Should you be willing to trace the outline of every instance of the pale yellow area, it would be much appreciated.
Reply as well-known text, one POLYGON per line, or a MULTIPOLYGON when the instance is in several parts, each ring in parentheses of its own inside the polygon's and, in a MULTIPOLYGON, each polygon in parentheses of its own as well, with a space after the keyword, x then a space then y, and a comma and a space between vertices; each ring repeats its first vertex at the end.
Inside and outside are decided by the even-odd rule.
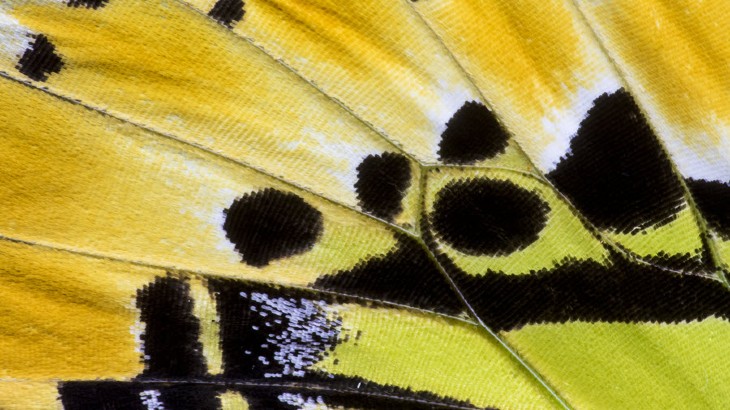
POLYGON ((133 307, 136 290, 154 280, 155 276, 165 275, 164 271, 88 257, 0 240, 0 358, 0 379, 34 379, 38 380, 61 379, 132 378, 142 371, 143 367, 133 331, 138 317, 133 307))
POLYGON ((0 169, 0 213, 3 217, 0 235, 169 268, 283 283, 309 284, 320 275, 352 267, 366 258, 387 253, 396 245, 393 233, 385 225, 343 207, 290 187, 242 166, 66 102, 6 79, 0 79, 0 155, 3 165, 0 169), (298 195, 323 214, 323 233, 311 251, 273 261, 263 269, 244 264, 223 230, 224 212, 241 195, 271 187, 298 195))
POLYGON ((57 382, 51 382, 19 381, 8 380, 0 380, 0 407, 4 410, 64 410, 61 403, 58 399, 57 382))
POLYGON ((421 200, 421 186, 422 170, 418 163, 410 162, 411 176, 411 183, 405 193, 401 201, 402 211, 394 218, 393 222, 406 230, 413 232, 418 232, 417 222, 420 218, 419 215, 421 200))
POLYGON ((361 377, 382 384, 389 384, 418 391, 427 390, 439 395, 468 401, 477 406, 494 406, 499 408, 520 409, 554 408, 556 405, 543 387, 512 358, 502 346, 476 325, 432 314, 404 310, 368 308, 355 305, 347 305, 337 312, 343 319, 342 341, 328 357, 314 366, 318 369, 340 375, 361 377))
MULTIPOLYGON (((368 1, 306 0, 251 0, 245 2, 245 17, 232 29, 235 33, 251 40, 274 56, 280 58, 327 93, 342 102, 359 116, 385 133, 388 137, 424 163, 436 163, 439 140, 446 122, 464 102, 479 99, 477 92, 460 69, 449 56, 447 52, 405 1, 374 0, 368 1)), ((206 0, 189 0, 190 4, 206 13, 210 10, 210 2, 206 0)))
POLYGON ((545 156, 563 146, 560 142, 571 136, 571 131, 564 128, 575 128, 590 105, 580 104, 580 95, 595 94, 610 85, 616 86, 620 83, 609 64, 592 38, 589 29, 582 24, 570 0, 447 0, 443 1, 419 1, 412 4, 453 53, 528 155, 544 171, 548 166, 545 156))
POLYGON ((428 174, 428 185, 426 191, 425 209, 430 214, 441 190, 449 183, 482 178, 499 181, 509 181, 520 187, 536 194, 550 206, 546 224, 536 241, 524 248, 506 255, 484 256, 469 255, 455 249, 442 239, 436 237, 439 250, 447 255, 460 268, 469 274, 484 275, 488 269, 508 274, 529 274, 532 270, 550 269, 570 258, 577 260, 595 260, 602 264, 608 256, 606 249, 548 184, 534 177, 516 172, 494 169, 462 169, 445 168, 436 170, 428 174))
POLYGON ((730 390, 727 385, 727 370, 730 366, 730 357, 727 353, 728 340, 730 340, 730 322, 710 317, 704 321, 678 324, 639 324, 575 323, 526 326, 520 330, 505 333, 503 337, 576 409, 725 409, 730 401, 730 390))
POLYGON ((220 318, 218 317, 216 304, 205 283, 205 280, 198 277, 194 277, 189 281, 190 287, 190 295, 194 301, 193 312, 200 324, 200 332, 199 339, 206 362, 208 374, 217 375, 223 373, 223 365, 222 350, 220 336, 220 318))
POLYGON ((227 391, 219 395, 219 399, 221 405, 220 410, 248 410, 249 408, 248 402, 242 397, 240 393, 233 391, 227 391))
POLYGON ((726 240, 720 237, 717 234, 711 233, 711 237, 713 238, 713 243, 720 259, 722 266, 726 272, 726 277, 730 272, 730 240, 726 240))
POLYGON ((644 1, 620 0, 604 1, 580 0, 579 4, 625 75, 631 88, 642 91, 635 94, 644 103, 651 118, 663 128, 660 134, 685 174, 693 167, 718 167, 712 157, 725 157, 724 171, 730 179, 730 163, 727 159, 730 142, 728 131, 730 127, 730 33, 727 28, 730 23, 730 2, 723 0, 648 0, 644 1))
MULTIPOLYGON (((284 178, 341 203, 357 207, 354 185, 357 175, 356 168, 366 155, 397 150, 392 145, 334 102, 252 45, 231 33, 208 17, 175 0, 145 0, 111 1, 101 10, 69 7, 65 3, 36 0, 15 0, 9 6, 11 16, 33 32, 44 33, 55 46, 65 65, 60 73, 52 74, 43 85, 54 91, 124 118, 266 170, 270 174, 284 178)), ((0 61, 0 68, 23 80, 29 79, 15 69, 17 60, 0 61)))
MULTIPOLYGON (((691 209, 686 208, 679 212, 675 220, 665 225, 655 227, 651 227, 633 234, 620 234, 608 231, 603 232, 607 237, 623 246, 627 250, 636 254, 640 257, 650 257, 655 256, 662 252, 669 255, 680 255, 688 253, 697 257, 704 246, 701 240, 701 231, 691 209)), ((654 263, 662 263, 658 261, 654 263)))

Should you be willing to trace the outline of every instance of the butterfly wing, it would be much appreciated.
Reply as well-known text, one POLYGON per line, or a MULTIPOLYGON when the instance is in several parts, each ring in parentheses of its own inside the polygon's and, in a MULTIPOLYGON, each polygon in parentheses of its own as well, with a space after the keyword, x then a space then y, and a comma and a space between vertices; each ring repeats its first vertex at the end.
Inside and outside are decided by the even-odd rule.
MULTIPOLYGON (((724 185, 693 184, 699 176, 680 164, 695 161, 707 172, 723 173, 722 132, 677 143, 687 105, 662 94, 661 84, 678 79, 660 55, 647 59, 630 56, 652 40, 620 37, 623 32, 651 32, 646 9, 566 2, 380 2, 360 3, 248 1, 14 1, 3 5, 2 95, 3 175, 3 292, 12 307, 5 318, 3 405, 10 408, 212 408, 468 408, 637 407, 721 407, 727 396, 721 377, 729 301, 724 279, 722 211, 716 211, 724 185), (664 68, 664 83, 646 76, 664 68), (687 157, 698 148, 718 153, 687 157)), ((699 65, 706 51, 686 52, 700 33, 712 43, 723 37, 680 13, 709 13, 699 5, 660 8, 661 21, 678 22, 676 53, 699 65)), ((722 116, 716 74, 710 72, 689 94, 710 104, 695 110, 722 116)), ((707 45, 720 60, 724 48, 707 45)))

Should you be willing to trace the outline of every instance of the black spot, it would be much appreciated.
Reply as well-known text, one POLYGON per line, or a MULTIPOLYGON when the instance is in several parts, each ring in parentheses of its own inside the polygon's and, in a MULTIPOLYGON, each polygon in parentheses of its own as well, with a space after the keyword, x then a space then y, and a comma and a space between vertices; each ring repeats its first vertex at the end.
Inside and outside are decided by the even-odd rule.
POLYGON ((161 400, 164 405, 164 410, 218 410, 222 407, 218 396, 222 391, 221 386, 200 384, 198 385, 188 385, 181 383, 160 388, 161 400))
POLYGON ((245 13, 244 7, 245 3, 240 0, 218 0, 208 14, 225 26, 230 27, 241 20, 245 13))
POLYGON ((55 53, 55 47, 44 34, 35 35, 33 43, 31 43, 29 48, 25 50, 16 67, 21 73, 36 81, 47 81, 48 74, 60 72, 64 64, 60 56, 55 53))
POLYGON ((448 163, 466 164, 490 158, 504 152, 508 144, 509 135, 497 120, 494 114, 482 104, 478 102, 472 101, 464 104, 452 117, 446 124, 446 129, 442 134, 438 153, 441 160, 448 163))
POLYGON ((72 7, 76 7, 74 8, 83 7, 97 9, 105 6, 109 0, 68 0, 67 6, 72 7))
POLYGON ((262 267, 268 265, 272 260, 290 256, 307 251, 316 243, 323 230, 323 218, 321 213, 297 195, 268 188, 263 190, 248 194, 234 201, 230 208, 225 210, 226 219, 223 226, 229 239, 241 255, 243 261, 251 266, 262 267))
POLYGON ((432 225, 437 235, 458 250, 471 255, 498 255, 507 254, 526 247, 538 239, 540 231, 544 228, 550 208, 537 194, 522 188, 509 181, 484 179, 457 180, 448 184, 438 193, 431 218, 432 225))
POLYGON ((314 288, 333 291, 425 309, 455 315, 462 313, 464 306, 446 278, 438 269, 425 250, 413 239, 400 235, 398 239, 398 247, 381 258, 375 258, 362 262, 350 270, 322 276, 312 285, 314 288))
POLYGON ((402 206, 401 202, 411 182, 411 171, 409 161, 405 156, 394 153, 384 153, 380 155, 370 155, 363 159, 357 168, 358 174, 358 180, 355 184, 357 195, 363 210, 380 218, 390 221, 402 211, 402 206))
POLYGON ((141 337, 144 343, 144 352, 146 359, 144 375, 151 377, 186 377, 204 375, 207 369, 202 353, 202 346, 199 341, 200 328, 198 319, 193 314, 193 301, 189 293, 190 289, 189 284, 184 280, 171 277, 158 277, 155 281, 137 291, 137 306, 141 312, 141 319, 146 325, 144 333, 141 337))
POLYGON ((730 319, 730 296, 723 284, 718 281, 694 275, 678 274, 650 265, 632 262, 615 257, 611 265, 605 266, 593 261, 566 261, 557 268, 520 275, 511 275, 490 271, 478 276, 467 274, 457 268, 446 258, 441 255, 440 259, 481 319, 494 331, 504 331, 516 329, 529 324, 552 323, 563 323, 572 321, 626 323, 649 322, 675 323, 704 319, 713 316, 730 319))
POLYGON ((201 384, 150 382, 87 381, 61 382, 58 388, 64 410, 114 409, 135 410, 148 410, 152 408, 171 410, 216 410, 220 408, 220 401, 217 396, 225 389, 218 386, 201 384))
POLYGON ((687 179, 687 185, 700 211, 703 215, 709 226, 725 240, 730 240, 730 184, 717 181, 707 181, 703 180, 687 179))
POLYGON ((683 191, 668 158, 630 94, 621 89, 612 94, 604 94, 597 98, 571 142, 571 151, 548 176, 554 183, 593 224, 602 229, 612 229, 621 233, 628 233, 661 223, 669 222, 684 205, 683 191))

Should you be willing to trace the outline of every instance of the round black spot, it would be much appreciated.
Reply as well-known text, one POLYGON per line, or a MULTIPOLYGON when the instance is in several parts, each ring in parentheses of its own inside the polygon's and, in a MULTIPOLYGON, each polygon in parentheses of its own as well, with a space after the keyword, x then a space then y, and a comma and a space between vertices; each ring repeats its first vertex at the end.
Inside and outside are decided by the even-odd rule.
POLYGON ((712 181, 687 179, 687 185, 700 211, 703 215, 709 226, 719 234, 724 240, 730 240, 730 184, 717 181, 712 181))
POLYGON ((234 201, 230 208, 224 211, 226 217, 223 227, 228 237, 242 257, 243 262, 256 267, 265 266, 272 260, 301 253, 311 248, 317 241, 323 230, 323 215, 297 195, 269 188, 263 190, 245 195, 234 201))
POLYGON ((622 88, 613 94, 604 94, 597 98, 571 142, 571 151, 548 176, 555 184, 592 223, 600 228, 613 230, 624 233, 671 221, 673 216, 684 206, 683 190, 668 158, 631 95, 622 88))
POLYGON ((411 169, 408 159, 400 154, 386 152, 380 155, 370 155, 363 159, 357 168, 358 174, 358 180, 355 184, 358 199, 363 210, 385 220, 391 220, 401 212, 402 208, 401 202, 411 182, 411 169))
POLYGON ((448 163, 467 164, 493 157, 504 152, 508 144, 509 136, 498 121, 492 112, 479 102, 471 101, 464 104, 452 117, 447 123, 446 129, 442 134, 438 153, 441 160, 448 163))
POLYGON ((431 218, 434 230, 440 237, 459 251, 473 255, 496 255, 507 254, 526 247, 538 239, 539 233, 545 226, 550 208, 537 194, 522 188, 508 181, 483 179, 452 181, 439 192, 431 218))

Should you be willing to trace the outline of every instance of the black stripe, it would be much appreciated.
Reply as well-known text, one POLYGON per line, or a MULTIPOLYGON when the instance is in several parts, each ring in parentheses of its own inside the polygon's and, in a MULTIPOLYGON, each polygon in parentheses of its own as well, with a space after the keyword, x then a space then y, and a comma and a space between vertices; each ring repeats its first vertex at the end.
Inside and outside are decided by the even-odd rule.
POLYGON ((489 271, 481 276, 467 275, 443 257, 442 262, 453 275, 455 281, 479 316, 494 331, 517 329, 527 324, 552 323, 562 323, 573 321, 626 323, 649 322, 674 323, 704 319, 714 315, 726 319, 730 318, 730 292, 718 281, 698 276, 675 273, 644 264, 628 262, 616 256, 610 267, 594 262, 568 262, 550 270, 542 270, 528 275, 510 275, 489 271))
POLYGON ((328 290, 396 303, 443 313, 457 315, 464 311, 465 307, 447 280, 430 258, 426 250, 414 240, 404 235, 397 235, 397 249, 388 253, 384 257, 374 258, 363 262, 349 270, 321 276, 312 286, 318 289, 328 290))
POLYGON ((142 337, 146 359, 144 375, 154 377, 179 377, 205 375, 206 365, 202 353, 202 346, 199 341, 200 327, 198 319, 193 314, 193 301, 189 293, 190 289, 189 284, 182 279, 170 277, 159 277, 154 281, 137 291, 137 306, 141 311, 141 319, 146 325, 142 337))

